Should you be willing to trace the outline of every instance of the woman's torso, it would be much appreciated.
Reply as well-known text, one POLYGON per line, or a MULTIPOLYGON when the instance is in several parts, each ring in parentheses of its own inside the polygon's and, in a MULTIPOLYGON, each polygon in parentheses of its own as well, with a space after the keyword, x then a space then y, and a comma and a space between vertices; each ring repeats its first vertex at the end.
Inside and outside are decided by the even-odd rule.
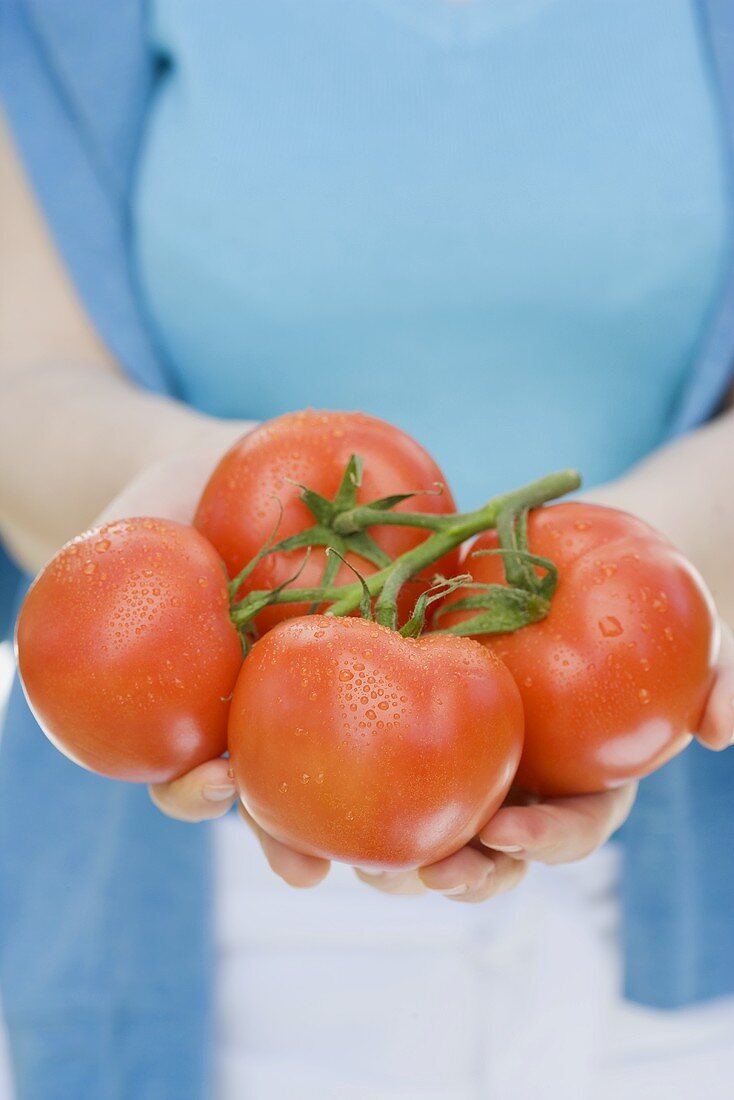
MULTIPOLYGON (((139 171, 134 212, 139 272, 147 304, 187 401, 217 415, 263 418, 306 405, 361 408, 401 424, 434 452, 464 507, 556 466, 577 465, 591 483, 613 477, 662 440, 717 291, 726 251, 727 216, 717 110, 692 8, 685 0, 588 5, 578 0, 523 0, 498 6, 489 0, 347 0, 232 2, 160 0, 153 5, 154 40, 169 59, 153 108, 139 171)), ((403 1027, 405 1060, 382 1069, 398 1096, 429 1095, 419 1063, 444 1028, 445 1097, 471 1095, 475 1083, 494 1079, 492 1046, 475 1010, 494 1011, 484 994, 508 968, 492 959, 492 945, 525 943, 548 888, 472 912, 433 898, 417 903, 370 895, 342 869, 307 901, 277 885, 229 820, 218 829, 218 937, 223 1044, 235 1079, 246 1071, 267 1092, 314 1071, 314 1095, 324 1095, 316 1036, 344 1028, 344 1059, 332 1065, 339 1090, 370 1073, 370 1052, 396 1050, 395 1029, 403 1027), (291 982, 296 993, 286 1020, 281 1010, 291 982), (284 1030, 294 1062, 283 1065, 284 1030)), ((549 924, 576 929, 584 973, 594 976, 589 937, 557 894, 549 924)), ((567 975, 568 1000, 583 1000, 579 971, 567 975)), ((544 955, 525 982, 543 974, 544 955)))
POLYGON ((139 268, 146 300, 187 400, 218 415, 264 418, 304 405, 361 408, 398 422, 432 449, 464 507, 476 505, 491 492, 560 465, 579 465, 590 483, 614 476, 662 439, 716 292, 725 254, 726 213, 717 110, 692 6, 685 0, 586 5, 578 0, 527 0, 498 6, 489 0, 323 0, 307 6, 291 0, 246 3, 159 0, 153 7, 153 34, 171 62, 154 103, 138 179, 135 216, 139 268))

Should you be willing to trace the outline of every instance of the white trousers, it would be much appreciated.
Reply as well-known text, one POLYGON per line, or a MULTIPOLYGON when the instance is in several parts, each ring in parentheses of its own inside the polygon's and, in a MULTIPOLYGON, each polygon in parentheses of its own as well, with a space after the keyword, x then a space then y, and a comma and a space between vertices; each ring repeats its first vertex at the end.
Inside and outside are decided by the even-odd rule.
POLYGON ((480 906, 461 905, 434 895, 395 899, 368 889, 347 868, 335 865, 327 881, 312 891, 294 891, 273 877, 253 839, 231 815, 216 826, 218 1001, 215 1100, 511 1100, 730 1100, 734 1095, 734 998, 676 1013, 660 1013, 624 1003, 619 996, 620 962, 616 934, 617 853, 610 847, 582 863, 563 868, 535 867, 515 892, 480 906))
MULTIPOLYGON (((270 874, 251 835, 231 816, 216 826, 216 929, 218 1014, 214 1100, 610 1100, 730 1100, 734 1095, 734 998, 668 1014, 624 1003, 619 996, 620 964, 616 938, 616 854, 611 847, 575 866, 549 869, 536 867, 515 893, 480 906, 465 906, 437 897, 393 898, 368 890, 346 868, 335 866, 328 880, 314 891, 292 891, 270 874)), ((13 1090, 0 1020, 0 1100, 13 1100, 13 1090)))

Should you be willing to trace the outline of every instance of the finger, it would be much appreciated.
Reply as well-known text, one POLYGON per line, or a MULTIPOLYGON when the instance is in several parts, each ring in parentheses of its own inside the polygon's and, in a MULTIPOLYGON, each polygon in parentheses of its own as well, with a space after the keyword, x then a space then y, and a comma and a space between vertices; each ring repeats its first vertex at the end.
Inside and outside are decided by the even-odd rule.
POLYGON ((328 860, 302 854, 293 850, 272 837, 254 821, 241 802, 238 807, 241 816, 257 837, 270 868, 289 885, 296 888, 310 888, 319 884, 329 872, 330 864, 328 860))
MULTIPOLYGON (((477 903, 487 901, 509 891, 518 885, 527 872, 528 863, 499 853, 492 853, 491 867, 482 866, 472 859, 466 858, 472 854, 481 855, 469 846, 456 855, 462 855, 462 864, 466 881, 461 883, 457 882, 456 887, 461 886, 465 889, 443 890, 442 894, 450 900, 467 903, 477 903)), ((420 873, 423 879, 429 868, 423 868, 420 873)), ((452 880, 456 876, 452 868, 452 880)), ((433 864, 431 871, 438 866, 433 864)), ((452 862, 455 857, 449 857, 452 862)))
POLYGON ((223 757, 205 763, 173 781, 149 786, 150 797, 159 810, 168 816, 182 821, 195 822, 221 817, 229 810, 236 798, 236 787, 229 773, 229 761, 223 757))
POLYGON ((448 896, 467 894, 484 886, 487 878, 495 872, 495 863, 487 849, 481 851, 467 845, 457 852, 440 861, 422 868, 417 872, 422 883, 430 890, 442 893, 448 896))
POLYGON ((596 794, 553 799, 523 807, 507 807, 500 810, 480 833, 480 842, 494 851, 501 851, 518 860, 531 859, 551 864, 570 862, 584 858, 605 842, 627 817, 633 804, 637 787, 635 783, 620 788, 596 794))
POLYGON ((730 628, 722 623, 721 644, 715 679, 711 690, 698 734, 698 739, 706 746, 717 751, 729 747, 734 740, 734 637, 730 628))
POLYGON ((400 871, 372 871, 359 868, 355 868, 355 873, 359 879, 367 885, 381 892, 394 895, 411 896, 425 893, 426 888, 421 881, 416 870, 400 871))

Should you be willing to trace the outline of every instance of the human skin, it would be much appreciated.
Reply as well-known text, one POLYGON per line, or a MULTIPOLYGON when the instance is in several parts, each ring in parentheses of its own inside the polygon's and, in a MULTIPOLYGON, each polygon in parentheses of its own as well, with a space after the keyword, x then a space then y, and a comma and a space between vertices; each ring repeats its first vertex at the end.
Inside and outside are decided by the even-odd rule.
MULTIPOLYGON (((198 498, 216 460, 250 426, 244 421, 214 421, 171 399, 147 394, 129 382, 96 333, 73 288, 29 188, 7 132, 0 124, 0 347, 0 533, 18 561, 33 574, 64 542, 92 523, 131 515, 150 514, 186 522, 191 521, 198 498)), ((734 413, 730 410, 686 438, 661 449, 617 482, 593 491, 591 499, 639 514, 668 536, 698 566, 714 595, 723 623, 734 623, 734 574, 727 549, 734 539, 734 413)), ((474 842, 443 861, 415 872, 357 873, 364 882, 386 893, 412 894, 434 889, 457 901, 482 902, 517 885, 531 860, 560 863, 583 858, 606 840, 625 819, 635 798, 634 784, 614 791, 524 805, 521 796, 498 811, 474 842)), ((222 816, 237 798, 225 758, 206 762, 176 781, 151 787, 151 798, 164 813, 181 820, 198 821, 222 816)), ((734 642, 726 626, 719 669, 698 736, 711 749, 725 749, 734 736, 734 642)), ((239 809, 259 840, 273 872, 295 887, 315 886, 328 873, 329 862, 298 854, 268 836, 239 809)))

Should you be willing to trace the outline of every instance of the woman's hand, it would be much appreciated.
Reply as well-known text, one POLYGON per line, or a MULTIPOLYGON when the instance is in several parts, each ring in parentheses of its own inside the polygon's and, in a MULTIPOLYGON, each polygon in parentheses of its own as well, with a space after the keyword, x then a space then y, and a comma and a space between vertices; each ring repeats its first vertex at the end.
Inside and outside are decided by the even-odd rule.
MULTIPOLYGON (((468 902, 482 901, 511 889, 523 876, 531 859, 549 864, 570 862, 584 858, 605 842, 629 815, 636 793, 636 783, 606 793, 547 800, 541 803, 505 805, 484 828, 475 842, 439 863, 405 874, 385 873, 374 877, 358 870, 360 879, 387 893, 420 893, 425 889, 436 890, 453 899, 468 902)), ((659 511, 665 498, 663 487, 680 483, 680 460, 676 452, 696 444, 687 440, 624 481, 610 484, 590 495, 592 501, 647 516, 651 508, 645 506, 652 499, 659 511), (666 460, 677 463, 672 473, 666 466, 666 460)), ((715 678, 697 736, 701 743, 717 752, 734 743, 734 636, 729 626, 722 621, 720 650, 715 678)), ((677 504, 674 497, 668 510, 650 518, 696 559, 696 546, 686 547, 675 526, 677 504)), ((727 609, 734 603, 729 587, 716 585, 727 609)), ((722 571, 703 554, 707 575, 717 576, 722 571)), ((727 541, 721 539, 716 543, 720 554, 726 554, 727 541)), ((707 447, 720 427, 708 428, 707 447)), ((728 557, 724 574, 730 576, 728 557)))
POLYGON ((387 872, 374 876, 358 870, 357 874, 363 881, 384 892, 395 894, 417 894, 425 890, 436 891, 453 900, 465 902, 482 902, 508 891, 521 881, 531 860, 552 864, 570 862, 584 858, 605 842, 625 820, 632 806, 636 792, 636 783, 599 794, 546 800, 529 804, 519 794, 499 810, 471 844, 440 862, 414 871, 402 873, 387 872))
MULTIPOLYGON (((149 467, 112 500, 95 522, 102 523, 128 516, 148 515, 190 523, 203 488, 217 462, 227 448, 252 425, 244 422, 213 422, 186 449, 149 467)), ((222 817, 235 802, 237 795, 226 758, 207 761, 175 781, 149 787, 152 800, 163 813, 178 820, 195 822, 222 817)), ((276 874, 293 886, 313 886, 324 878, 329 868, 328 861, 301 856, 268 836, 241 810, 242 815, 258 837, 266 858, 276 874)))
MULTIPOLYGON (((635 800, 635 783, 605 793, 532 802, 516 794, 492 819, 470 845, 438 863, 414 871, 373 874, 357 869, 361 881, 383 892, 402 895, 434 891, 456 901, 481 902, 507 891, 520 882, 531 859, 550 864, 580 860, 602 845, 627 817, 635 800)), ((156 464, 137 478, 105 509, 100 522, 129 515, 151 514, 190 523, 199 495, 218 458, 248 425, 214 423, 210 432, 184 452, 156 464)), ((162 811, 175 819, 195 822, 224 816, 238 798, 227 759, 222 758, 206 762, 175 781, 150 787, 151 798, 162 811)), ((698 738, 711 749, 722 749, 730 743, 734 734, 734 641, 728 627, 723 628, 719 665, 698 738)), ((267 835, 240 806, 240 815, 257 836, 272 871, 293 887, 316 886, 330 870, 328 861, 299 854, 267 835)))
MULTIPOLYGON (((357 870, 359 877, 374 888, 393 894, 416 894, 428 890, 437 891, 453 900, 468 902, 484 901, 512 889, 524 877, 529 861, 557 864, 580 860, 601 846, 625 821, 634 803, 637 785, 630 784, 604 793, 530 802, 517 794, 490 820, 473 843, 440 862, 416 871, 401 873, 390 872, 374 875, 357 870)), ((734 639, 728 626, 723 625, 721 650, 716 675, 698 735, 700 742, 714 750, 724 749, 734 741, 734 639)))

